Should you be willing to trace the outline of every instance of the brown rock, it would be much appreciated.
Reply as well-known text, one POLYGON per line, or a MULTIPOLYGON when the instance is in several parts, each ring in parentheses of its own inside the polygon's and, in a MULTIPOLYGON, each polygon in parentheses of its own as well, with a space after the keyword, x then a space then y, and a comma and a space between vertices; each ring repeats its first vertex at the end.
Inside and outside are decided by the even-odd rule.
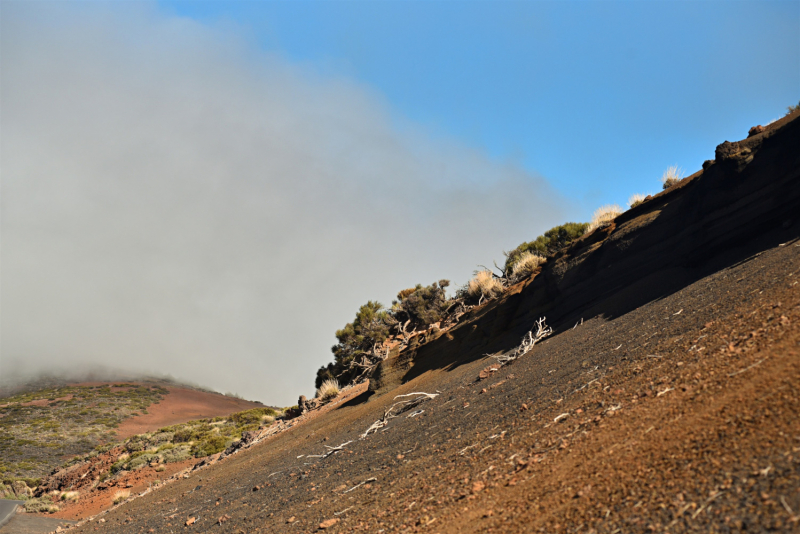
POLYGON ((189 517, 185 523, 186 526, 189 526, 195 523, 196 521, 196 517, 189 517))
POLYGON ((761 133, 765 131, 766 129, 764 126, 758 125, 751 128, 750 129, 748 133, 748 138, 761 133))
POLYGON ((333 518, 324 521, 320 523, 319 528, 320 529, 325 529, 329 528, 333 526, 339 522, 339 518, 333 518))
POLYGON ((11 487, 16 496, 20 497, 23 496, 33 496, 33 491, 27 485, 24 481, 18 480, 12 483, 11 487))
POLYGON ((498 364, 488 366, 479 373, 479 380, 482 380, 488 378, 495 372, 500 369, 500 365, 498 364))
POLYGON ((481 481, 477 481, 473 483, 472 488, 472 493, 478 493, 484 489, 485 488, 485 484, 481 481))

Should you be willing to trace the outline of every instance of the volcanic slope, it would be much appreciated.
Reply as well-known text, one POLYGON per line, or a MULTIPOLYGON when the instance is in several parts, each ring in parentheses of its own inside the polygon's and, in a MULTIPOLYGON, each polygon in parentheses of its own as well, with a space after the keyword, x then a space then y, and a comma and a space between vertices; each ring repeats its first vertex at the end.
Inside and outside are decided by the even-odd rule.
POLYGON ((722 144, 705 169, 574 243, 532 277, 478 310, 447 333, 431 332, 429 341, 387 359, 370 382, 370 391, 321 417, 311 418, 244 451, 143 496, 77 528, 78 532, 246 532, 311 532, 323 527, 333 532, 681 532, 800 531, 800 321, 800 123, 797 112, 743 142, 722 144), (481 371, 496 361, 484 354, 512 351, 535 320, 545 315, 556 332, 519 359, 478 381, 481 371), (436 394, 363 437, 394 403, 419 397, 415 392, 436 394))

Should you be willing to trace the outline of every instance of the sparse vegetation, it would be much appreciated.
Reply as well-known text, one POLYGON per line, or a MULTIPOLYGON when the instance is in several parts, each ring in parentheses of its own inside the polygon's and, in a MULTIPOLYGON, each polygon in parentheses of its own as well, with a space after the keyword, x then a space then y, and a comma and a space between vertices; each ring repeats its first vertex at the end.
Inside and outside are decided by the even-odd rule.
POLYGON ((119 490, 115 492, 113 500, 113 504, 118 504, 126 500, 130 497, 130 491, 126 490, 119 490))
POLYGON ((374 351, 376 346, 381 344, 389 337, 390 325, 396 323, 387 310, 378 301, 368 301, 365 305, 361 306, 353 322, 348 324, 342 329, 336 332, 336 336, 339 342, 331 348, 334 355, 334 362, 318 370, 315 386, 319 388, 326 379, 338 379, 342 383, 352 383, 363 371, 362 362, 374 351))
POLYGON ((44 475, 62 463, 64 455, 84 455, 99 444, 113 438, 113 430, 125 419, 136 413, 142 413, 151 404, 160 400, 169 390, 159 385, 140 385, 124 383, 95 386, 50 386, 0 399, 0 474, 22 478, 36 478, 44 475))
POLYGON ((502 282, 489 270, 476 271, 473 278, 468 283, 465 291, 461 294, 468 301, 477 303, 486 300, 492 299, 498 297, 503 293, 504 289, 502 282))
POLYGON ((800 102, 798 102, 798 104, 794 106, 791 105, 787 107, 787 111, 786 115, 788 115, 800 109, 800 102))
POLYGON ((680 182, 683 177, 683 171, 677 166, 670 166, 663 174, 661 179, 662 183, 662 188, 665 190, 670 188, 680 182))
POLYGON ((65 501, 73 502, 78 500, 79 498, 79 492, 75 491, 65 491, 60 494, 60 500, 65 501))
POLYGON ((412 327, 424 327, 442 320, 453 303, 447 298, 445 289, 450 285, 449 280, 441 280, 425 287, 418 283, 415 287, 399 292, 391 310, 391 317, 397 322, 404 325, 408 323, 412 327))
POLYGON ((529 276, 542 264, 546 261, 546 258, 536 253, 525 251, 520 255, 518 260, 514 263, 510 277, 513 283, 529 276))
POLYGON ((607 205, 599 207, 594 213, 592 219, 587 228, 587 232, 590 232, 604 224, 611 221, 618 216, 622 214, 622 210, 619 205, 613 204, 615 205, 607 205))
POLYGON ((316 397, 324 401, 330 400, 338 395, 340 390, 339 384, 336 379, 326 379, 317 390, 316 397))
POLYGON ((505 252, 506 258, 504 269, 506 274, 512 273, 514 266, 519 260, 523 253, 528 252, 546 257, 552 255, 586 233, 588 227, 588 223, 581 223, 567 222, 567 223, 551 228, 542 235, 538 236, 534 241, 522 243, 510 252, 505 252))
POLYGON ((628 203, 629 208, 633 208, 643 203, 646 197, 644 194, 635 193, 629 198, 628 203))

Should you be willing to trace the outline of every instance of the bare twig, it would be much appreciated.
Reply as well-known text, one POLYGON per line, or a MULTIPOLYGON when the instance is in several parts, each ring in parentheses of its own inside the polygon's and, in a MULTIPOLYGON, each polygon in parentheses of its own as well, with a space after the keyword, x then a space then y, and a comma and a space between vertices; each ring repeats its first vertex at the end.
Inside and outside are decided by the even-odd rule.
POLYGON ((346 445, 352 443, 352 439, 351 441, 345 442, 335 447, 325 446, 328 450, 327 452, 321 455, 307 455, 306 458, 320 458, 324 459, 331 455, 336 453, 342 451, 346 445))
POLYGON ((745 368, 735 372, 729 374, 728 376, 731 377, 745 372, 759 365, 768 358, 764 358, 745 368))
POLYGON ((343 494, 348 493, 360 487, 365 484, 369 483, 370 482, 377 481, 377 478, 373 477, 372 477, 360 483, 349 489, 344 491, 343 494))
POLYGON ((406 401, 401 401, 393 404, 385 410, 383 417, 371 424, 364 433, 359 437, 364 440, 369 434, 378 430, 388 425, 389 420, 394 418, 404 412, 414 408, 423 402, 438 397, 438 393, 415 392, 410 394, 397 395, 395 399, 405 397, 416 396, 416 398, 406 401))

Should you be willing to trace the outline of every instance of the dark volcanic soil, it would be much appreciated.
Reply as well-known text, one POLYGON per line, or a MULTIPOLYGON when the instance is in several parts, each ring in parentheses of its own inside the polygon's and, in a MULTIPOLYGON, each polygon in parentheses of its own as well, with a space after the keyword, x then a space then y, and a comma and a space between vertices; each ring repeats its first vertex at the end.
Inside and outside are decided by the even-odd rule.
POLYGON ((78 528, 78 532, 311 532, 323 528, 333 532, 731 532, 800 531, 800 220, 800 122, 796 113, 743 142, 719 145, 715 163, 586 237, 547 262, 537 276, 512 288, 503 298, 475 310, 452 330, 437 333, 382 363, 368 391, 321 416, 305 418, 286 431, 131 502, 78 528), (483 353, 512 350, 533 321, 546 314, 556 333, 515 362, 478 382, 480 371, 495 361, 483 353), (390 407, 415 391, 438 394, 364 438, 363 434, 390 407))

